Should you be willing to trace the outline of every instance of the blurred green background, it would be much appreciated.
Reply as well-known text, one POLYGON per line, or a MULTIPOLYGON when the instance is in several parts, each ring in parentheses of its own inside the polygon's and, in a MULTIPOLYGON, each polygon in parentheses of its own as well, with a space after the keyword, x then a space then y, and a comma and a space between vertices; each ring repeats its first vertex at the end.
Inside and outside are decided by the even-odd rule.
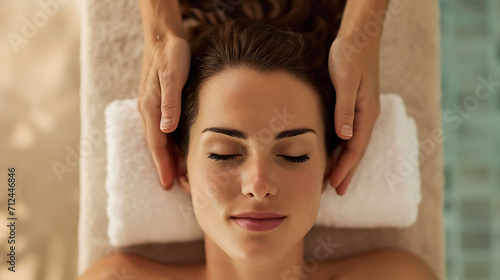
POLYGON ((441 56, 443 128, 447 137, 444 143, 445 155, 445 200, 444 215, 446 234, 447 278, 453 280, 500 279, 500 97, 500 0, 440 0, 441 16, 441 56))

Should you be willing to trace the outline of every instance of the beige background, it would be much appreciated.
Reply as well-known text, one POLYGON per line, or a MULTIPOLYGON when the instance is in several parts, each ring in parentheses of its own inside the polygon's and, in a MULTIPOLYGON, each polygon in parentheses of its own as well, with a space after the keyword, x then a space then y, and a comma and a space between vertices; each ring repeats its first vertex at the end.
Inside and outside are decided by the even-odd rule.
POLYGON ((37 279, 64 280, 76 278, 77 262, 77 246, 79 179, 77 161, 78 142, 80 133, 79 98, 79 2, 74 0, 61 1, 67 4, 58 4, 59 10, 48 16, 45 24, 41 23, 28 42, 20 44, 17 54, 8 36, 14 34, 22 36, 23 18, 33 23, 33 16, 45 12, 37 1, 1 0, 0 5, 0 159, 1 164, 0 177, 0 246, 1 250, 0 279, 25 280, 37 279), (8 166, 15 166, 17 179, 16 210, 17 221, 16 234, 16 272, 12 273, 7 270, 5 251, 9 245, 6 240, 8 236, 7 226, 7 170, 8 166), (67 171, 58 177, 52 166, 56 162, 67 167, 67 171))

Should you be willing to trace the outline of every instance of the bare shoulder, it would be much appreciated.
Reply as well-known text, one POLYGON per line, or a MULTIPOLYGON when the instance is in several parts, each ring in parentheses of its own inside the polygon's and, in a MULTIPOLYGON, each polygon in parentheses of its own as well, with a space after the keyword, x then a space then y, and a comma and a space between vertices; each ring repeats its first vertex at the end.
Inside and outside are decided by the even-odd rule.
POLYGON ((117 254, 112 254, 97 261, 88 268, 82 275, 78 277, 78 280, 104 280, 127 279, 149 279, 153 280, 157 279, 161 279, 165 280, 174 279, 180 271, 177 267, 166 264, 159 263, 137 255, 128 253, 119 253, 117 254))
POLYGON ((430 267, 418 256, 408 251, 394 248, 380 249, 360 254, 344 259, 332 262, 332 269, 334 266, 334 277, 331 279, 344 280, 370 279, 375 280, 379 279, 388 280, 394 279, 417 280, 438 280, 438 278, 430 267))

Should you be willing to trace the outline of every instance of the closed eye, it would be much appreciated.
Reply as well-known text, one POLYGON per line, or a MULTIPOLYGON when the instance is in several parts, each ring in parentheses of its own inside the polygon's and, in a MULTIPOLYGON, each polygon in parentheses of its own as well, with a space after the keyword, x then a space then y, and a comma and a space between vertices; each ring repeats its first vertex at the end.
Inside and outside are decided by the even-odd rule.
MULTIPOLYGON (((241 155, 236 154, 232 155, 222 155, 211 153, 208 157, 209 159, 213 159, 215 161, 223 161, 232 160, 241 155)), ((309 160, 309 156, 305 155, 300 156, 296 157, 281 155, 277 155, 281 157, 282 157, 286 160, 293 163, 302 163, 309 160)))
POLYGON ((220 155, 212 153, 207 157, 210 159, 212 159, 216 161, 222 161, 231 160, 237 157, 239 155, 220 155))

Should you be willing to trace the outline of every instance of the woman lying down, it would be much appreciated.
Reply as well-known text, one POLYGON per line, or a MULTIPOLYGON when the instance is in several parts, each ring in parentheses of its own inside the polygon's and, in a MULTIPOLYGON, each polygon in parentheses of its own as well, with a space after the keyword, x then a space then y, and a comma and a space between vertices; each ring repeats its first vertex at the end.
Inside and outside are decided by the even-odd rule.
POLYGON ((94 263, 79 279, 116 279, 112 271, 126 271, 127 279, 220 280, 343 279, 424 280, 437 278, 428 266, 417 256, 399 249, 383 249, 360 254, 344 259, 320 261, 315 269, 305 269, 304 256, 304 237, 313 226, 318 212, 321 194, 325 189, 334 164, 330 155, 339 142, 333 127, 334 89, 328 76, 325 47, 301 34, 279 29, 271 25, 229 21, 216 28, 208 28, 190 41, 192 53, 190 76, 183 92, 181 117, 177 130, 171 135, 177 146, 175 155, 179 182, 184 191, 191 195, 197 221, 204 232, 205 263, 189 265, 173 265, 156 262, 133 254, 114 254, 94 263))

